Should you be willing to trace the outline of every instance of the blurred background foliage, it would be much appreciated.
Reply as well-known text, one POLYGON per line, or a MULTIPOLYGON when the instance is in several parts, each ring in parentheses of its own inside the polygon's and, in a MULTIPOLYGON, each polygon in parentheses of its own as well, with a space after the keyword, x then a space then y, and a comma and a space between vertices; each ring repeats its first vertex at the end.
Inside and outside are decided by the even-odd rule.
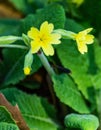
MULTIPOLYGON (((24 50, 14 49, 0 48, 0 90, 11 104, 18 104, 19 108, 26 123, 31 130, 55 130, 66 129, 64 125, 64 117, 68 114, 73 112, 80 113, 91 113, 97 115, 101 124, 101 102, 100 104, 101 96, 101 46, 100 48, 101 40, 101 0, 84 0, 80 5, 72 0, 0 0, 0 36, 12 35, 19 36, 23 33, 27 34, 27 32, 32 25, 39 28, 40 24, 46 20, 54 24, 55 29, 62 28, 76 33, 86 28, 93 27, 94 29, 92 33, 95 35, 95 39, 94 44, 88 46, 88 54, 81 55, 78 51, 74 41, 68 40, 62 40, 62 44, 55 46, 56 52, 53 57, 47 57, 50 63, 58 75, 52 78, 53 85, 46 71, 42 65, 37 55, 34 55, 34 60, 31 75, 26 77, 23 73, 23 67, 25 54, 28 53, 24 50)), ((16 130, 23 129, 18 126, 16 126, 12 118, 11 119, 7 119, 6 123, 11 123, 12 129, 16 130)), ((5 124, 5 130, 9 130, 9 124, 5 124)), ((13 44, 24 44, 22 41, 18 41, 13 44)), ((2 104, 0 99, 0 104, 7 107, 7 103, 2 104)), ((4 127, 4 122, 0 119, 3 123, 0 127, 4 127)), ((6 113, 10 110, 5 108, 6 113)), ((0 112, 2 114, 2 108, 0 112)), ((4 119, 7 114, 4 115, 4 119)), ((27 126, 25 130, 28 130, 27 126)), ((101 129, 99 126, 99 130, 101 129)))

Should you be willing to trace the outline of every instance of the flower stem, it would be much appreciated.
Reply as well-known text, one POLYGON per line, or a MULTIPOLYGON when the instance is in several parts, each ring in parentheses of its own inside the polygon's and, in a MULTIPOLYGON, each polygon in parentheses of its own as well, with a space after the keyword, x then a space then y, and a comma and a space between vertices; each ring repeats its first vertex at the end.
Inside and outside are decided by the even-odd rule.
POLYGON ((49 76, 48 75, 46 79, 49 85, 48 86, 52 99, 54 106, 56 102, 56 98, 55 98, 54 90, 53 90, 51 79, 50 79, 52 76, 55 75, 55 73, 52 67, 50 65, 46 57, 45 56, 42 51, 39 51, 37 54, 38 54, 38 56, 40 59, 47 72, 48 72, 49 76), (49 77, 50 76, 50 77, 49 77))
POLYGON ((29 49, 25 46, 21 45, 0 45, 0 47, 1 47, 14 48, 25 49, 29 49))
POLYGON ((54 75, 55 73, 53 69, 50 65, 47 59, 43 53, 44 52, 39 51, 41 52, 37 53, 43 65, 47 71, 50 76, 54 75))

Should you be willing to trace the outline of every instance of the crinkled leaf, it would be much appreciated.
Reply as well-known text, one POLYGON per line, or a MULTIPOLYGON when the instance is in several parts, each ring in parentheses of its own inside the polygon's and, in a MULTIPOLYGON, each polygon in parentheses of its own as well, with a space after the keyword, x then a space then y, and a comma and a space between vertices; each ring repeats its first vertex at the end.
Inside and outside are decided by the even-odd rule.
POLYGON ((55 92, 57 96, 60 100, 60 101, 69 106, 76 111, 80 113, 88 113, 90 112, 88 107, 87 107, 85 102, 82 96, 78 90, 77 90, 76 86, 72 80, 71 81, 70 77, 64 74, 64 75, 57 76, 59 75, 57 75, 53 77, 53 84, 55 92))
POLYGON ((52 106, 48 103, 46 99, 39 97, 35 95, 29 95, 19 91, 16 89, 6 89, 2 91, 8 100, 10 99, 11 102, 15 100, 15 101, 18 105, 20 109, 23 116, 31 130, 35 129, 33 128, 44 130, 57 130, 59 127, 59 125, 55 122, 56 118, 56 112, 53 106, 52 106), (13 95, 12 100, 11 100, 10 96, 11 94, 13 95))
POLYGON ((63 7, 57 4, 53 4, 49 5, 46 7, 37 11, 36 16, 37 20, 38 18, 37 25, 40 25, 42 22, 47 21, 50 23, 53 23, 55 27, 55 29, 60 28, 64 28, 65 20, 65 13, 63 7))
MULTIPOLYGON (((28 125, 27 127, 26 123, 23 118, 20 112, 18 105, 12 106, 14 105, 10 104, 3 94, 0 93, 0 105, 5 107, 9 112, 9 114, 11 114, 15 122, 21 130, 29 130, 28 125)), ((1 116, 1 119, 3 119, 3 121, 7 122, 8 120, 7 119, 10 118, 11 119, 8 115, 8 117, 9 118, 5 117, 4 113, 5 114, 3 110, 2 109, 3 112, 1 116)))
POLYGON ((36 14, 32 15, 33 14, 28 15, 26 18, 21 21, 21 29, 20 31, 26 34, 27 34, 27 33, 30 28, 31 27, 33 26, 39 28, 41 24, 45 21, 48 21, 49 23, 53 23, 55 27, 55 29, 58 28, 64 28, 65 20, 65 13, 63 7, 57 4, 51 4, 53 5, 48 5, 48 6, 39 10, 37 10, 36 14))
POLYGON ((65 118, 65 123, 66 127, 75 128, 83 130, 90 130, 88 129, 93 130, 97 130, 98 126, 99 126, 99 122, 98 118, 94 115, 90 114, 85 114, 79 115, 81 114, 75 114, 74 113, 67 115, 65 118))
POLYGON ((10 123, 0 122, 0 130, 19 130, 19 128, 14 124, 10 123))

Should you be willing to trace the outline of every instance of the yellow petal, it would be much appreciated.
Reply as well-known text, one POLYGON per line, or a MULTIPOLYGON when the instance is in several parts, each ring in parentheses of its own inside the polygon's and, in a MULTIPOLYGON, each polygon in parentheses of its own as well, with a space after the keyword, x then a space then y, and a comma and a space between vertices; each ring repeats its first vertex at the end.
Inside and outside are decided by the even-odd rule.
POLYGON ((43 22, 40 28, 40 32, 37 28, 32 27, 30 31, 28 31, 28 36, 32 39, 33 39, 30 44, 31 46, 31 51, 32 53, 36 53, 38 52, 40 48, 42 48, 44 52, 48 57, 48 55, 52 55, 54 54, 54 50, 51 44, 59 44, 60 42, 61 35, 59 34, 52 34, 53 28, 54 30, 54 26, 51 22, 49 25, 47 21, 46 21, 44 22, 43 22))
POLYGON ((29 38, 34 39, 38 38, 39 34, 39 30, 37 28, 31 27, 31 30, 29 32, 28 30, 28 34, 29 38))
POLYGON ((54 51, 53 47, 49 44, 48 45, 42 46, 43 51, 47 57, 48 56, 51 55, 51 56, 54 55, 54 51))
POLYGON ((90 28, 86 29, 78 33, 81 33, 85 35, 92 31, 93 29, 94 28, 90 28))
POLYGON ((31 53, 37 53, 38 52, 40 48, 40 44, 39 43, 35 41, 31 41, 31 53))
POLYGON ((92 44, 94 41, 94 36, 92 35, 86 35, 86 39, 85 40, 86 44, 92 44))
POLYGON ((77 42, 78 49, 82 55, 83 54, 86 52, 87 52, 88 48, 87 50, 87 45, 83 42, 79 42, 78 44, 77 42))
POLYGON ((24 73, 25 75, 29 75, 31 70, 29 67, 25 67, 24 69, 24 73))
POLYGON ((54 34, 56 33, 52 34, 51 35, 51 43, 54 44, 60 44, 62 42, 59 40, 61 37, 61 35, 59 34, 54 34))
POLYGON ((43 33, 51 33, 53 31, 54 27, 54 26, 51 22, 49 25, 47 21, 46 21, 43 23, 42 24, 40 28, 40 32, 43 33))

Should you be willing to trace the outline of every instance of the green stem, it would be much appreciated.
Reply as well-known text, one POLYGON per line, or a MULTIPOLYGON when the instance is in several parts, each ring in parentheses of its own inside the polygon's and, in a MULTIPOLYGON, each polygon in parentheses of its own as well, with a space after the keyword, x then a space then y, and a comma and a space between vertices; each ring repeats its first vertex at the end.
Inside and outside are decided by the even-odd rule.
POLYGON ((55 98, 54 90, 53 90, 52 83, 50 79, 53 75, 55 75, 55 73, 53 69, 50 65, 47 59, 45 56, 42 51, 39 51, 37 54, 38 54, 38 56, 39 57, 42 63, 49 75, 49 76, 47 76, 47 78, 46 78, 49 85, 48 86, 53 101, 53 103, 55 106, 56 98, 55 98), (49 77, 50 76, 50 77, 49 77))
POLYGON ((25 49, 29 49, 25 46, 21 45, 0 45, 0 47, 1 47, 14 48, 25 49))
POLYGON ((75 39, 75 35, 77 34, 71 31, 69 31, 62 29, 57 29, 53 31, 53 33, 57 33, 61 35, 63 37, 61 38, 68 39, 73 39, 71 40, 75 39))
POLYGON ((39 57, 43 65, 47 71, 50 76, 54 75, 55 73, 53 69, 50 65, 47 59, 43 53, 43 52, 40 51, 38 54, 39 57))

